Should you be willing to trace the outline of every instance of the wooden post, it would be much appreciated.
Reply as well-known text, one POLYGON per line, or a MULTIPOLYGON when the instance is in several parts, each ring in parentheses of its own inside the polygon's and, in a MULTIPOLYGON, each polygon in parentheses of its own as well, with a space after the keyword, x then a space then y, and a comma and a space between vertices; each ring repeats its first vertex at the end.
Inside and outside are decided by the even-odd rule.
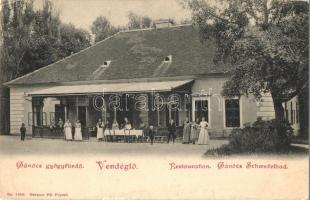
POLYGON ((76 96, 76 121, 79 120, 79 114, 78 101, 78 96, 76 96))
POLYGON ((115 123, 117 118, 116 117, 117 111, 116 113, 116 108, 114 108, 114 119, 115 123))
POLYGON ((65 114, 65 122, 66 122, 68 117, 67 116, 67 106, 66 104, 64 108, 65 114))
POLYGON ((158 128, 160 124, 160 120, 159 109, 157 105, 157 124, 158 128))
POLYGON ((36 122, 37 121, 36 118, 36 108, 33 97, 32 98, 32 116, 33 120, 32 129, 32 135, 35 136, 35 132, 36 122))
POLYGON ((169 114, 169 124, 171 120, 172 119, 171 106, 172 105, 168 104, 169 114))
POLYGON ((106 120, 107 116, 107 115, 106 111, 107 113, 105 101, 103 98, 103 104, 101 112, 101 116, 102 120, 104 123, 105 125, 107 120, 107 118, 106 120))
POLYGON ((85 107, 86 115, 86 124, 85 122, 87 128, 89 124, 88 108, 88 106, 85 107))

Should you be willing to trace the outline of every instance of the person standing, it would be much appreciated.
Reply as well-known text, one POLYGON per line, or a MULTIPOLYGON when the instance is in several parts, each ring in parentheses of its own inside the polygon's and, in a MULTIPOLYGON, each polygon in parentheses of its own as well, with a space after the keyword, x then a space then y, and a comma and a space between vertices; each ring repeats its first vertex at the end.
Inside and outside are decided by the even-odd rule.
POLYGON ((52 119, 50 125, 50 129, 52 133, 54 133, 56 128, 55 122, 54 119, 52 119))
POLYGON ((151 145, 153 145, 153 142, 155 134, 154 127, 151 125, 149 128, 148 135, 150 139, 151 145))
POLYGON ((124 120, 124 126, 123 126, 126 139, 127 142, 131 143, 132 140, 130 139, 132 139, 130 133, 131 128, 132 130, 132 126, 127 117, 125 117, 124 120))
POLYGON ((170 123, 168 125, 168 139, 167 143, 171 142, 170 141, 171 138, 174 144, 175 138, 176 126, 173 119, 171 119, 170 123))
POLYGON ((124 120, 124 129, 127 130, 131 130, 132 128, 132 126, 127 117, 125 117, 124 120))
POLYGON ((64 123, 62 119, 63 118, 59 118, 58 124, 57 125, 59 129, 63 129, 64 125, 64 123))
POLYGON ((111 129, 114 130, 119 130, 119 126, 116 120, 114 120, 112 124, 112 125, 111 129))
POLYGON ((200 123, 200 131, 198 141, 197 143, 201 145, 204 144, 208 144, 209 140, 209 135, 207 130, 208 126, 208 122, 206 120, 205 122, 205 117, 202 117, 202 121, 200 123))
POLYGON ((79 120, 78 119, 75 125, 75 133, 74 140, 81 141, 82 141, 82 137, 81 124, 79 120))
POLYGON ((191 124, 187 116, 186 118, 183 125, 183 144, 188 144, 190 142, 191 128, 191 124))
POLYGON ((194 144, 197 142, 199 135, 200 131, 199 122, 199 118, 197 118, 195 122, 194 120, 192 123, 191 136, 191 143, 194 144))
POLYGON ((25 140, 26 130, 24 122, 23 124, 22 122, 20 130, 21 136, 21 141, 24 141, 25 140))
POLYGON ((104 126, 102 121, 101 118, 99 118, 96 126, 97 130, 97 137, 98 141, 102 141, 103 137, 104 133, 103 135, 103 128, 104 126))
POLYGON ((57 129, 56 129, 58 134, 63 134, 64 122, 62 119, 63 118, 59 118, 57 125, 57 129))
POLYGON ((68 118, 64 125, 65 133, 65 139, 67 140, 71 140, 72 142, 72 125, 69 119, 68 118))

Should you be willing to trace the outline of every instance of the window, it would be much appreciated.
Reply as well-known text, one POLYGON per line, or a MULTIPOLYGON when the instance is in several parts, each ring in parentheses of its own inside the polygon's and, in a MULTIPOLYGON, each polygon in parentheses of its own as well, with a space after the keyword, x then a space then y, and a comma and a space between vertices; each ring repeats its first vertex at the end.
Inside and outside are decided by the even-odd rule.
POLYGON ((291 107, 290 111, 292 112, 290 112, 291 114, 290 118, 291 117, 290 123, 293 124, 294 124, 294 120, 293 107, 293 102, 290 103, 290 109, 291 107))
POLYGON ((240 106, 239 99, 226 99, 225 102, 225 123, 226 127, 240 127, 240 106))
POLYGON ((286 120, 289 120, 288 116, 289 112, 288 114, 287 102, 285 102, 285 109, 284 107, 285 111, 285 116, 286 120))
POLYGON ((299 123, 299 106, 297 101, 296 104, 296 123, 299 123))
POLYGON ((165 56, 164 62, 167 63, 171 62, 172 60, 172 56, 170 55, 166 57, 165 56))
POLYGON ((195 119, 197 119, 198 118, 201 122, 202 117, 205 117, 205 119, 208 123, 209 122, 209 118, 208 113, 209 110, 208 105, 208 100, 196 100, 195 103, 195 119))

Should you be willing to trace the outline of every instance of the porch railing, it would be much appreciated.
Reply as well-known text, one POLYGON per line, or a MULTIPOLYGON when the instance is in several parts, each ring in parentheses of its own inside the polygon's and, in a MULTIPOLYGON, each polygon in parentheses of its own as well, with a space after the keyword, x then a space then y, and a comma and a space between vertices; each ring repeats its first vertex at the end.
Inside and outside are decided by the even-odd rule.
MULTIPOLYGON (((64 133, 64 129, 62 128, 51 128, 48 126, 33 126, 33 135, 31 135, 35 138, 48 138, 59 139, 63 139, 65 138, 64 133)), ((89 127, 82 127, 82 135, 83 139, 89 139, 90 135, 91 132, 89 127)), ((73 138, 75 132, 74 128, 73 127, 72 132, 73 138)))

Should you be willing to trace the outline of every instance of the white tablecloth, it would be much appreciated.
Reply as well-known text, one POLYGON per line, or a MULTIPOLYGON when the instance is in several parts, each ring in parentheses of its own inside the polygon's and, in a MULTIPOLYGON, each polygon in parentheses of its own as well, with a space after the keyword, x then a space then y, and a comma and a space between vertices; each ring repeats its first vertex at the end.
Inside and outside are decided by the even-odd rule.
POLYGON ((135 135, 136 137, 141 136, 143 136, 143 130, 123 130, 125 129, 117 130, 107 130, 107 128, 104 132, 105 137, 106 136, 108 135, 123 136, 135 135))

